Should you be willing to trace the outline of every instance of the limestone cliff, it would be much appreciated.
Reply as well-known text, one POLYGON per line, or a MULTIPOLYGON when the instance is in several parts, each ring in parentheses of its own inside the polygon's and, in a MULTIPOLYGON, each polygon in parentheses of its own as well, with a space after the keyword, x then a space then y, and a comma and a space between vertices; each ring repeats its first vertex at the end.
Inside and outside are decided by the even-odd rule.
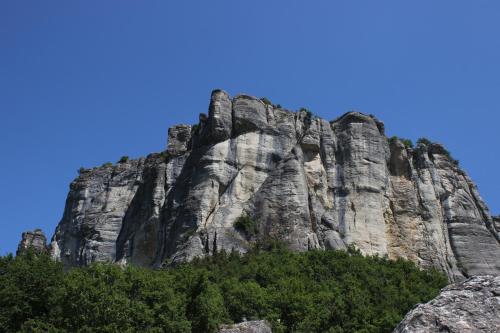
POLYGON ((70 266, 85 265, 95 261, 109 261, 155 267, 212 253, 216 250, 244 252, 260 239, 278 239, 286 242, 291 249, 301 251, 317 248, 341 249, 352 243, 364 253, 407 258, 424 267, 437 267, 446 273, 452 281, 471 275, 500 273, 500 239, 498 228, 470 178, 450 158, 442 146, 435 144, 421 144, 411 150, 395 139, 389 142, 385 135, 383 123, 373 117, 352 111, 331 122, 317 118, 307 111, 292 112, 264 103, 255 97, 240 95, 231 99, 225 91, 217 90, 212 93, 208 115, 201 114, 197 126, 179 125, 168 130, 168 145, 164 152, 135 160, 84 170, 71 185, 64 213, 51 242, 52 255, 70 266), (255 234, 247 234, 234 227, 235 219, 245 214, 257 222, 255 234))

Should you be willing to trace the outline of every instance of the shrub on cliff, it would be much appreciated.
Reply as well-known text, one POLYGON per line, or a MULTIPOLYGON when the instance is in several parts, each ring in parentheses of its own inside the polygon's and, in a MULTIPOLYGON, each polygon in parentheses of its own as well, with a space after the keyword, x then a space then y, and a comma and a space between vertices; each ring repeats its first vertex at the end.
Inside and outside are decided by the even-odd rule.
POLYGON ((129 160, 129 156, 122 156, 118 162, 119 163, 125 163, 129 160))
POLYGON ((170 332, 177 333, 200 332, 212 333, 222 324, 254 319, 266 319, 273 324, 273 332, 390 332, 409 310, 416 304, 433 298, 446 283, 445 276, 433 270, 423 271, 410 262, 402 260, 393 261, 378 257, 365 257, 352 248, 347 251, 311 251, 303 253, 293 253, 281 247, 274 247, 271 251, 254 250, 245 255, 220 252, 211 257, 200 259, 171 268, 156 271, 132 267, 123 268, 108 264, 94 264, 86 268, 75 268, 65 272, 61 264, 53 261, 46 255, 35 256, 32 252, 15 257, 0 257, 0 332, 18 332, 84 333, 91 332, 170 332))
MULTIPOLYGON (((460 161, 452 157, 451 153, 448 150, 441 146, 440 151, 440 153, 447 157, 453 164, 458 166, 460 161)), ((423 144, 429 147, 429 146, 433 145, 433 142, 426 138, 419 138, 417 142, 417 144, 423 144)))
POLYGON ((414 145, 413 144, 412 140, 404 138, 402 138, 395 136, 393 136, 389 138, 389 143, 395 142, 396 140, 400 140, 406 148, 413 148, 414 145))
POLYGON ((271 101, 267 98, 265 97, 260 98, 260 100, 266 105, 271 105, 271 106, 273 105, 271 101))
POLYGON ((234 223, 234 225, 235 229, 243 233, 247 236, 250 237, 254 236, 258 233, 257 222, 248 216, 246 215, 241 215, 234 223))

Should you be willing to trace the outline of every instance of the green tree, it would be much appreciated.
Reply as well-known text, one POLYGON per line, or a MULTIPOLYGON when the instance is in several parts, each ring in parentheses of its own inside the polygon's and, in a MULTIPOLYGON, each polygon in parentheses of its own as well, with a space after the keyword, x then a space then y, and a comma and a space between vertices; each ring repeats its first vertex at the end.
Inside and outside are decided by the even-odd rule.
POLYGON ((47 253, 36 254, 33 250, 28 250, 15 258, 11 255, 4 257, 0 259, 0 332, 17 332, 21 327, 24 322, 30 319, 42 318, 46 316, 50 309, 47 300, 56 289, 60 286, 63 276, 62 266, 58 263, 54 262, 47 253))
POLYGON ((214 284, 202 277, 199 281, 195 288, 195 294, 189 309, 190 311, 189 316, 192 318, 193 332, 200 333, 208 333, 217 332, 220 325, 228 321, 229 317, 224 304, 224 299, 218 286, 214 284))
POLYGON ((421 270, 409 261, 388 259, 375 256, 364 256, 353 246, 344 251, 310 251, 303 253, 290 252, 283 246, 257 247, 246 254, 218 252, 213 256, 195 259, 191 262, 160 270, 130 267, 124 269, 112 264, 95 264, 85 268, 74 268, 64 272, 60 263, 53 262, 45 252, 37 256, 33 251, 16 257, 10 256, 0 257, 0 332, 94 333, 137 332, 160 333, 216 332, 220 325, 247 319, 266 319, 273 325, 273 332, 390 332, 415 304, 428 301, 447 283, 446 276, 434 270, 421 270))

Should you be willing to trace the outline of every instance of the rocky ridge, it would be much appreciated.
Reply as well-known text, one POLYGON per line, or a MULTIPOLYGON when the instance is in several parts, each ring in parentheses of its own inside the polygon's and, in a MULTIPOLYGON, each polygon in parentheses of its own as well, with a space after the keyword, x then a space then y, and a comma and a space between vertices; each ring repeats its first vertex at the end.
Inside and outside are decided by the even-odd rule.
POLYGON ((406 147, 400 140, 387 140, 382 122, 373 117, 357 112, 350 112, 330 122, 316 117, 305 110, 293 112, 265 103, 253 96, 241 95, 231 98, 222 89, 212 92, 208 115, 201 114, 197 125, 180 125, 169 128, 167 150, 147 157, 85 170, 71 183, 63 216, 51 241, 51 254, 68 266, 81 266, 96 261, 104 261, 155 267, 210 254, 221 250, 245 252, 258 241, 274 239, 286 242, 291 249, 299 251, 320 248, 342 249, 352 243, 364 253, 412 260, 423 268, 435 267, 445 272, 452 281, 479 274, 498 274, 500 270, 500 240, 498 219, 493 220, 474 183, 438 143, 420 144, 413 148, 406 147), (255 222, 256 234, 248 234, 234 227, 234 223, 241 216, 250 216, 255 222))
POLYGON ((407 314, 403 321, 399 324, 393 333, 431 333, 435 332, 464 333, 473 333, 477 332, 494 333, 498 332, 500 328, 500 276, 477 276, 460 283, 451 285, 443 289, 437 297, 428 303, 419 305, 407 314))

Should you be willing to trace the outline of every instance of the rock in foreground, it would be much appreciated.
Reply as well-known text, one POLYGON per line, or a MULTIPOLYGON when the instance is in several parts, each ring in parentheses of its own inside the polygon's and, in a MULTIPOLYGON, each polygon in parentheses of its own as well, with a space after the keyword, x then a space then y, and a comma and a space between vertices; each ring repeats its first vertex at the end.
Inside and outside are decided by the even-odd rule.
POLYGON ((438 297, 428 303, 420 305, 406 315, 405 319, 399 324, 394 333, 430 333, 437 332, 460 333, 471 333, 482 332, 495 333, 500 331, 500 276, 490 276, 486 275, 473 277, 461 283, 451 285, 443 289, 438 297))
POLYGON ((271 329, 269 325, 266 321, 250 321, 244 322, 238 324, 230 325, 222 327, 219 333, 272 333, 271 329))

